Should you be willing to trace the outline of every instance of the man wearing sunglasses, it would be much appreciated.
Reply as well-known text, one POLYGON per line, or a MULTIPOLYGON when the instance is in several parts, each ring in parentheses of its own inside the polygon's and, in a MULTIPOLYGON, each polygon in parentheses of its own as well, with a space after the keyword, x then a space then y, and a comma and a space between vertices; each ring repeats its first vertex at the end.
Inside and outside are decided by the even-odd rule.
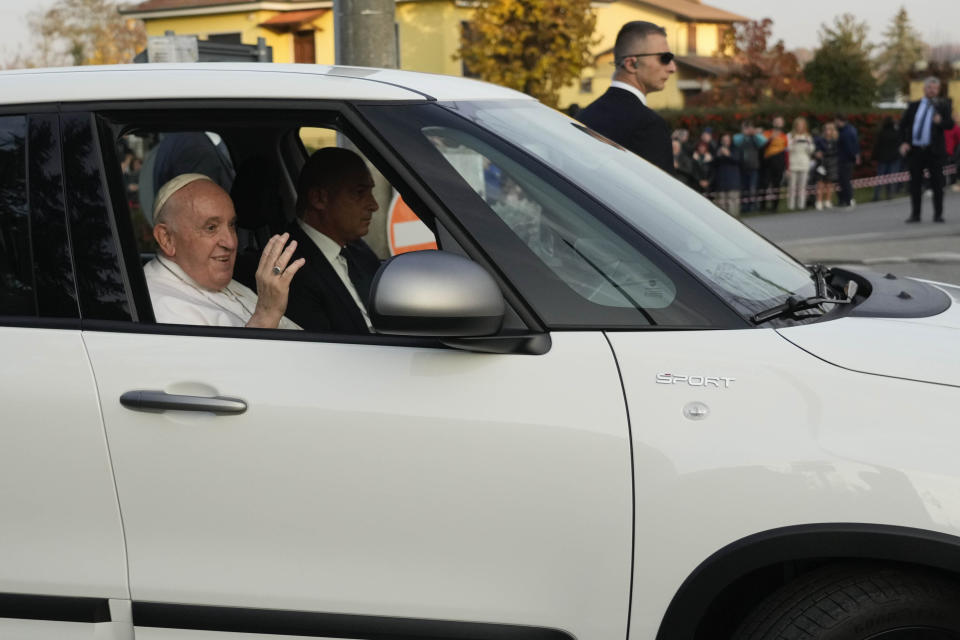
POLYGON ((674 54, 670 52, 664 28, 650 22, 634 21, 624 25, 618 33, 614 48, 616 70, 609 89, 580 113, 579 118, 584 124, 644 158, 669 173, 673 173, 673 158, 669 127, 664 119, 646 106, 646 97, 649 93, 662 90, 671 74, 676 72, 674 54))

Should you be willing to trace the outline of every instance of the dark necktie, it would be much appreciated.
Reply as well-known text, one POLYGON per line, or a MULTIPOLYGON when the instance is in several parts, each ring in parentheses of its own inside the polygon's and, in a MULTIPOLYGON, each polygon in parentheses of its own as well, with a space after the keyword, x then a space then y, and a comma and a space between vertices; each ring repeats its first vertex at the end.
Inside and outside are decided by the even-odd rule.
POLYGON ((930 144, 931 140, 930 121, 932 118, 932 114, 934 107, 932 103, 925 99, 919 105, 915 120, 913 134, 913 144, 916 146, 926 146, 930 144))
POLYGON ((348 275, 361 300, 366 304, 368 299, 371 282, 363 276, 348 245, 341 248, 340 255, 346 260, 348 275))

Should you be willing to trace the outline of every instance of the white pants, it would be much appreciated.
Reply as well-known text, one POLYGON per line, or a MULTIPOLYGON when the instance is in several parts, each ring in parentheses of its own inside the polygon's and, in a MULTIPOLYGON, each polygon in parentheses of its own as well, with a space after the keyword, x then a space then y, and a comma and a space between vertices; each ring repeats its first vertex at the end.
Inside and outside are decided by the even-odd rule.
POLYGON ((740 218, 740 191, 721 191, 716 194, 716 205, 734 217, 740 218))
POLYGON ((809 170, 791 170, 789 171, 788 190, 788 209, 801 209, 806 207, 806 190, 809 174, 809 170))

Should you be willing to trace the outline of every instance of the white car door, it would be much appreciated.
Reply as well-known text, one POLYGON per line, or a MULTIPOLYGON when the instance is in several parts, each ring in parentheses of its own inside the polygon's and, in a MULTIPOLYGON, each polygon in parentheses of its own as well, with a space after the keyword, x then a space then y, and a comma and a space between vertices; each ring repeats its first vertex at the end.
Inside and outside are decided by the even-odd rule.
POLYGON ((51 114, 28 115, 0 115, 0 354, 0 402, 3 408, 0 436, 0 637, 24 639, 132 639, 122 528, 93 374, 82 342, 63 205, 57 115, 51 114))
MULTIPOLYGON (((384 633, 439 633, 444 621, 464 621, 444 632, 455 638, 473 633, 466 622, 511 625, 519 635, 550 628, 557 637, 622 638, 626 630, 631 548, 630 452, 622 391, 610 348, 601 333, 559 333, 547 355, 491 355, 447 349, 389 345, 383 338, 364 344, 195 335, 156 335, 131 332, 85 332, 84 339, 99 384, 127 538, 137 638, 180 638, 178 629, 365 637, 380 628, 384 633), (236 398, 247 405, 242 413, 130 409, 120 401, 130 391, 156 391, 194 397, 236 398)), ((474 625, 482 638, 499 627, 474 625)))
MULTIPOLYGON (((446 348, 431 340, 370 335, 345 337, 232 328, 178 327, 139 322, 85 322, 84 338, 100 393, 126 535, 134 624, 138 639, 219 638, 222 632, 331 637, 529 638, 622 640, 628 630, 633 522, 630 439, 622 385, 610 345, 600 330, 551 333, 551 348, 540 355, 479 353, 446 348)), ((247 143, 278 139, 268 128, 286 126, 283 113, 263 113, 246 123, 241 114, 210 109, 247 143)), ((532 256, 509 227, 500 225, 490 251, 518 244, 523 267, 532 256)), ((536 317, 514 296, 508 329, 521 332, 536 317)), ((571 268, 579 288, 597 284, 579 261, 571 268)), ((186 122, 183 115, 176 127, 217 128, 217 122, 186 122)), ((578 296, 563 282, 549 282, 542 295, 559 287, 578 296)), ((136 299, 137 269, 125 270, 136 299)), ((456 250, 452 237, 440 246, 456 250)), ((460 180, 448 169, 447 184, 460 180)), ((465 166, 483 167, 474 157, 465 166)), ((121 123, 135 115, 114 116, 121 123)))

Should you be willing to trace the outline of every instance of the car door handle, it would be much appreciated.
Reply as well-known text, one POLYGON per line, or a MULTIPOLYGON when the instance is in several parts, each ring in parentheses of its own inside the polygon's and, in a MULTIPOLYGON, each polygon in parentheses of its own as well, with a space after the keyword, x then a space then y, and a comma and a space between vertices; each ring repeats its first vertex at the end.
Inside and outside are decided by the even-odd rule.
POLYGON ((169 394, 163 391, 149 390, 133 390, 123 393, 119 402, 127 408, 137 410, 168 410, 210 412, 218 414, 239 414, 245 412, 247 408, 246 402, 240 399, 225 397, 209 397, 186 395, 169 394))

